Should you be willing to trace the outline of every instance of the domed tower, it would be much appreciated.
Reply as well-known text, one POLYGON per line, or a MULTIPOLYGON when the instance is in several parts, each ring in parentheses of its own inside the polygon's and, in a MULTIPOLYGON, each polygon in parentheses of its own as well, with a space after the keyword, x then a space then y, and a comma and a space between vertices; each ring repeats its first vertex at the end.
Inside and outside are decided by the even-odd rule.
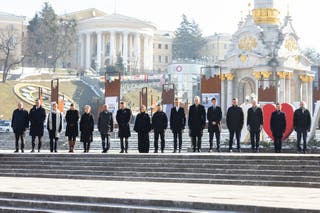
POLYGON ((254 0, 254 3, 253 16, 255 24, 260 25, 279 25, 280 23, 279 14, 280 16, 280 12, 276 7, 276 3, 275 5, 276 0, 254 0))

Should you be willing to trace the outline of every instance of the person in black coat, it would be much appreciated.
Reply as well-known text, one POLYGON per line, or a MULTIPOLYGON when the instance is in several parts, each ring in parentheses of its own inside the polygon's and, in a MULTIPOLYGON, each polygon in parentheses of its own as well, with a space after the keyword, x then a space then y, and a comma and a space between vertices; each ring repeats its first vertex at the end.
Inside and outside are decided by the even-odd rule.
POLYGON ((52 106, 52 110, 49 112, 47 122, 47 129, 49 134, 50 144, 50 152, 57 152, 57 143, 60 136, 60 134, 62 130, 63 117, 61 112, 57 109, 57 103, 53 103, 52 106))
POLYGON ((185 127, 186 123, 186 120, 184 108, 180 107, 180 105, 178 100, 176 97, 174 104, 176 105, 171 109, 170 118, 170 128, 173 133, 174 139, 174 151, 172 152, 176 153, 177 149, 177 140, 179 137, 179 153, 181 152, 182 144, 182 132, 185 127))
POLYGON ((232 152, 234 135, 236 133, 237 147, 238 152, 241 152, 240 145, 241 131, 243 127, 244 121, 244 114, 242 108, 238 106, 238 100, 237 98, 233 98, 232 102, 232 106, 228 108, 226 118, 227 128, 228 126, 230 136, 229 137, 229 152, 232 152))
POLYGON ((65 136, 69 137, 68 138, 69 150, 70 153, 74 152, 74 149, 76 141, 76 137, 78 137, 78 127, 79 115, 79 111, 75 109, 75 108, 73 103, 70 104, 70 108, 66 113, 66 117, 65 117, 67 125, 66 128, 65 136))
POLYGON ((132 113, 130 109, 126 108, 126 106, 125 102, 120 102, 120 109, 117 111, 116 118, 118 125, 119 129, 118 136, 120 139, 120 143, 121 149, 120 153, 124 153, 123 152, 127 153, 128 151, 128 138, 131 136, 130 127, 129 123, 132 115, 132 113), (124 138, 125 140, 125 145, 124 142, 124 138))
POLYGON ((102 152, 105 153, 110 149, 110 133, 113 132, 113 114, 108 110, 108 106, 106 103, 103 107, 103 110, 104 111, 100 112, 98 120, 98 129, 100 133, 102 142, 102 152))
POLYGON ((23 103, 21 102, 18 103, 18 108, 13 111, 11 126, 15 135, 15 149, 16 147, 15 153, 19 152, 19 138, 21 141, 21 151, 23 154, 24 150, 24 142, 25 132, 26 130, 29 126, 29 117, 28 113, 23 107, 23 103))
POLYGON ((29 113, 30 127, 30 135, 32 138, 32 148, 31 152, 34 152, 35 144, 35 140, 37 136, 38 138, 38 152, 40 152, 41 147, 42 143, 42 139, 44 132, 44 124, 46 117, 46 113, 45 109, 41 106, 41 104, 40 100, 37 99, 34 106, 31 109, 29 113))
POLYGON ((276 103, 276 111, 273 112, 271 116, 270 122, 270 126, 274 140, 275 150, 276 153, 280 153, 281 152, 282 144, 282 138, 284 133, 286 129, 286 124, 285 113, 281 111, 281 105, 278 103, 276 103))
POLYGON ((220 152, 220 136, 221 128, 222 112, 221 107, 217 106, 217 102, 216 98, 211 98, 212 106, 209 107, 207 111, 208 128, 209 136, 209 141, 210 145, 209 152, 212 152, 213 144, 213 140, 214 134, 215 134, 217 146, 217 151, 220 152))
POLYGON ((152 128, 154 132, 154 153, 158 153, 158 145, 159 135, 161 139, 161 153, 163 153, 165 148, 165 131, 167 128, 168 121, 167 116, 162 110, 162 108, 159 103, 156 107, 156 109, 157 111, 153 114, 152 119, 152 128))
POLYGON ((259 148, 260 132, 263 126, 263 114, 261 108, 257 106, 257 102, 258 101, 254 100, 252 102, 252 107, 248 109, 247 116, 247 126, 248 130, 250 133, 251 147, 253 152, 259 152, 259 148))
POLYGON ((305 108, 305 102, 301 101, 300 104, 300 108, 294 111, 294 129, 297 133, 297 151, 299 152, 303 151, 303 153, 305 153, 307 148, 307 143, 306 145, 307 139, 307 132, 309 132, 311 127, 311 116, 309 110, 305 108), (301 147, 301 135, 303 138, 303 150, 301 147))
POLYGON ((138 134, 138 147, 139 153, 148 153, 149 151, 150 144, 149 137, 149 133, 151 129, 150 117, 149 116, 145 111, 146 111, 146 108, 143 104, 140 108, 140 112, 136 117, 135 123, 134 126, 134 132, 135 130, 138 134))
POLYGON ((86 105, 85 108, 85 113, 82 114, 80 121, 80 133, 81 131, 80 137, 80 141, 83 142, 84 146, 84 152, 87 153, 88 153, 90 148, 90 144, 93 140, 94 122, 93 116, 91 112, 91 107, 88 105, 86 105))
POLYGON ((206 115, 205 108, 204 106, 200 104, 200 98, 201 97, 197 96, 194 99, 194 104, 189 108, 188 125, 189 126, 190 136, 192 140, 193 152, 197 152, 195 151, 201 152, 201 140, 206 121, 206 115))

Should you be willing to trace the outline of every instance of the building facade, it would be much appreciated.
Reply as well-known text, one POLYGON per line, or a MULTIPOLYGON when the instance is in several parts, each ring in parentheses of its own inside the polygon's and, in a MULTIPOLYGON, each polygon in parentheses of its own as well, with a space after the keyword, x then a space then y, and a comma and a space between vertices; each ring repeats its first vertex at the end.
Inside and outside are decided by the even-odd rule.
POLYGON ((202 48, 201 53, 200 53, 203 59, 209 62, 215 62, 223 60, 227 52, 230 47, 231 41, 231 35, 226 33, 214 33, 216 34, 206 37, 205 38, 207 42, 205 46, 202 48))
POLYGON ((247 98, 256 97, 259 101, 259 88, 265 89, 273 86, 276 90, 276 96, 274 100, 280 102, 293 103, 304 99, 307 103, 309 108, 312 109, 312 93, 314 74, 311 70, 311 65, 308 59, 302 53, 299 44, 299 38, 293 27, 292 19, 289 13, 281 21, 279 17, 280 12, 276 6, 276 0, 254 0, 254 9, 246 16, 245 20, 240 21, 238 29, 232 36, 232 41, 229 49, 221 66, 223 71, 222 86, 222 104, 226 107, 230 105, 233 97, 238 97, 242 104, 247 98))
POLYGON ((167 72, 168 66, 168 65, 172 63, 172 45, 174 36, 172 32, 157 31, 154 36, 153 53, 153 66, 154 71, 160 73, 167 72))
MULTIPOLYGON (((16 58, 23 57, 24 42, 26 34, 26 17, 22 16, 17 16, 12 14, 1 12, 0 13, 0 30, 4 33, 5 37, 8 35, 8 31, 13 33, 10 33, 15 42, 17 42, 17 45, 14 51, 15 56, 16 58)), ((2 69, 3 65, 1 59, 0 62, 0 68, 2 69)), ((1 58, 3 57, 2 55, 1 58)))

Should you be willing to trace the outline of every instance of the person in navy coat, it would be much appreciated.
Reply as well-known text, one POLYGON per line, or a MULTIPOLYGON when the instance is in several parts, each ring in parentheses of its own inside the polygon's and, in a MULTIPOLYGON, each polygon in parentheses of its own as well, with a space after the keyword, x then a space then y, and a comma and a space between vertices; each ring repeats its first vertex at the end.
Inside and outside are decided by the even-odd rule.
POLYGON ((176 153, 178 147, 177 142, 179 139, 179 153, 181 152, 182 146, 182 133, 183 129, 185 129, 186 122, 186 118, 184 108, 180 106, 179 100, 176 98, 174 102, 175 106, 173 107, 172 107, 170 115, 170 128, 173 134, 174 138, 174 151, 172 152, 176 153))
POLYGON ((25 132, 26 130, 29 126, 29 118, 28 113, 23 107, 23 103, 21 102, 18 103, 18 108, 14 110, 12 117, 12 119, 11 126, 15 135, 15 146, 16 150, 15 151, 16 153, 19 152, 19 138, 21 141, 21 152, 24 152, 24 142, 25 132))
POLYGON ((300 104, 300 108, 294 111, 294 129, 297 133, 297 151, 305 153, 307 148, 307 143, 306 145, 307 139, 307 134, 310 130, 311 126, 311 116, 309 110, 305 108, 305 102, 301 101, 300 104), (301 147, 301 135, 303 138, 303 150, 301 147))
POLYGON ((220 151, 220 136, 221 128, 222 112, 221 107, 217 106, 217 102, 216 98, 212 98, 211 100, 212 106, 209 107, 207 111, 208 128, 209 136, 209 141, 210 145, 209 152, 212 152, 213 144, 213 140, 214 134, 215 134, 217 146, 216 149, 219 153, 220 151))

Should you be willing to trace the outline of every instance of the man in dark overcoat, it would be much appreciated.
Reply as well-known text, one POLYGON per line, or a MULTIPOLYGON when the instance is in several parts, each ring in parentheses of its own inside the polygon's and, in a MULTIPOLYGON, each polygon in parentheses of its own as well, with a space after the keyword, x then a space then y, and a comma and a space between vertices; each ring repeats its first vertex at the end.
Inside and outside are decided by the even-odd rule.
POLYGON ((311 126, 311 116, 309 110, 305 108, 305 103, 306 102, 302 101, 300 103, 300 108, 294 111, 294 130, 296 131, 297 135, 297 151, 300 152, 306 153, 307 147, 307 134, 310 130, 311 126), (301 147, 301 135, 303 138, 303 150, 301 147))
POLYGON ((165 131, 167 128, 168 121, 167 116, 162 110, 162 108, 159 103, 156 107, 156 112, 153 114, 152 119, 152 128, 154 132, 154 153, 158 153, 158 143, 159 137, 160 135, 161 143, 161 153, 163 153, 165 148, 165 131))
POLYGON ((139 153, 148 153, 149 151, 150 146, 149 133, 151 129, 150 117, 146 112, 146 108, 143 104, 140 108, 140 112, 136 117, 134 127, 134 132, 135 130, 138 134, 138 147, 139 153))
POLYGON ((35 146, 35 140, 37 136, 38 138, 38 152, 40 152, 41 147, 42 143, 42 139, 44 132, 44 123, 46 119, 46 113, 45 109, 41 106, 41 101, 38 99, 37 99, 34 106, 31 109, 29 113, 30 127, 30 135, 32 138, 32 148, 31 152, 34 152, 35 146))
POLYGON ((209 152, 212 152, 213 144, 213 140, 214 134, 215 134, 217 146, 216 149, 219 153, 220 151, 220 134, 221 128, 222 112, 221 107, 217 106, 217 102, 216 98, 212 98, 211 100, 212 106, 209 107, 207 111, 208 128, 209 136, 209 141, 210 145, 209 152))
POLYGON ((206 115, 205 108, 204 106, 200 104, 200 98, 201 97, 197 96, 194 99, 194 104, 190 106, 189 110, 188 123, 190 136, 192 140, 193 152, 197 152, 195 151, 201 152, 201 140, 203 133, 203 129, 205 128, 206 120, 206 115))
POLYGON ((120 102, 120 109, 117 111, 116 118, 118 125, 119 129, 118 136, 120 139, 120 143, 121 149, 120 153, 124 153, 123 152, 127 153, 128 151, 128 138, 131 136, 130 127, 129 123, 132 115, 132 113, 130 109, 126 108, 126 106, 125 102, 120 102), (124 145, 124 141, 125 139, 125 143, 124 145))
POLYGON ((105 153, 110 149, 110 133, 113 132, 113 114, 109 111, 108 106, 106 103, 103 107, 103 110, 104 111, 100 112, 98 120, 98 129, 100 133, 102 142, 102 152, 105 153))
POLYGON ((228 127, 230 136, 229 137, 229 152, 232 152, 233 147, 233 143, 234 135, 236 135, 237 144, 237 148, 238 152, 241 152, 240 145, 241 131, 243 127, 244 121, 244 114, 242 108, 238 106, 238 100, 237 98, 233 98, 232 102, 232 106, 228 108, 226 117, 227 127, 228 127))
POLYGON ((176 98, 174 102, 175 106, 173 107, 172 107, 170 115, 170 128, 173 133, 174 139, 174 151, 172 152, 176 153, 177 149, 177 141, 179 138, 179 153, 181 152, 182 144, 182 132, 185 127, 186 123, 186 118, 184 108, 180 106, 179 100, 176 98))
POLYGON ((247 116, 247 127, 250 134, 251 147, 253 152, 259 152, 260 130, 261 132, 263 125, 263 113, 261 108, 257 106, 257 102, 258 101, 254 100, 252 102, 252 107, 248 109, 247 116))
POLYGON ((21 102, 18 103, 18 108, 14 110, 12 117, 12 119, 11 126, 15 135, 15 153, 19 152, 19 138, 21 141, 21 151, 23 154, 24 150, 24 142, 25 132, 26 130, 29 126, 29 117, 28 113, 23 107, 23 103, 21 102))
POLYGON ((276 111, 273 112, 271 116, 270 122, 270 126, 274 140, 275 152, 277 153, 281 153, 283 135, 286 129, 286 122, 285 113, 281 111, 281 105, 278 103, 276 103, 276 111))

